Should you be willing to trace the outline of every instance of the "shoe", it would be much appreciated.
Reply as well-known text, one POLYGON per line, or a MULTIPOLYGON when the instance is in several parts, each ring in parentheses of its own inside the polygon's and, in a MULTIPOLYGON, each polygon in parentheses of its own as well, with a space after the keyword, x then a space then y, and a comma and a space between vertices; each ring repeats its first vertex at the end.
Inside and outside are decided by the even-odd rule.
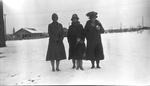
POLYGON ((53 68, 52 71, 53 72, 56 70, 53 68))
POLYGON ((77 71, 79 68, 80 67, 77 67, 77 71))
POLYGON ((97 66, 97 68, 102 68, 99 66, 97 66))
POLYGON ((95 68, 95 66, 92 66, 91 69, 95 68))
POLYGON ((83 67, 80 67, 81 70, 84 70, 83 67))
POLYGON ((58 68, 56 68, 56 71, 62 71, 58 68))
POLYGON ((76 68, 76 66, 73 66, 72 69, 76 68))

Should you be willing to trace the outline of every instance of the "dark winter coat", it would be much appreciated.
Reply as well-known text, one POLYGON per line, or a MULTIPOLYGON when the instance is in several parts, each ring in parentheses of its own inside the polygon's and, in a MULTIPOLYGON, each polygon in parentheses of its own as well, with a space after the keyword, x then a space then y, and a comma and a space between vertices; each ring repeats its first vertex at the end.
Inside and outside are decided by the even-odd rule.
POLYGON ((69 28, 68 32, 67 37, 69 44, 69 61, 71 59, 75 59, 79 60, 84 58, 83 54, 85 53, 85 45, 84 40, 85 38, 83 26, 78 22, 77 24, 72 23, 71 27, 70 25, 69 28), (78 37, 79 39, 80 37, 81 41, 77 42, 78 37))
POLYGON ((61 24, 56 22, 57 23, 52 22, 52 23, 48 25, 48 33, 50 37, 49 40, 48 51, 47 52, 46 61, 51 60, 59 60, 66 59, 66 55, 64 46, 63 41, 64 36, 63 35, 63 28, 61 24))
POLYGON ((87 42, 86 58, 88 60, 103 60, 104 58, 103 48, 101 40, 101 35, 99 34, 104 33, 104 30, 100 22, 96 20, 96 25, 94 26, 91 25, 91 20, 90 20, 88 21, 87 22, 85 26, 85 30, 87 42), (102 29, 98 30, 96 29, 97 25, 98 26, 102 29))

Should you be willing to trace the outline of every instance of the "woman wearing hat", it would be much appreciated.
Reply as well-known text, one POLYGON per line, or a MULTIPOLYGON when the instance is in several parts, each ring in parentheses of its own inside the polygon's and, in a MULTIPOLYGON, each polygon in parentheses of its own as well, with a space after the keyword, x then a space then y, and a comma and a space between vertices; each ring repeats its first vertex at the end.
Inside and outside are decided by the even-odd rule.
POLYGON ((58 18, 58 16, 55 12, 53 15, 52 13, 52 18, 53 22, 52 23, 48 25, 48 33, 50 37, 49 39, 49 43, 46 59, 46 61, 51 61, 52 69, 52 71, 55 71, 55 60, 56 62, 56 71, 60 71, 59 66, 60 60, 66 59, 66 57, 63 41, 64 35, 63 28, 61 24, 57 22, 58 18))
POLYGON ((97 68, 100 68, 99 64, 101 59, 102 61, 104 58, 103 48, 101 40, 101 36, 100 34, 104 33, 104 30, 102 24, 96 19, 97 17, 97 13, 93 11, 91 12, 90 12, 86 14, 89 18, 89 19, 86 24, 85 26, 85 30, 87 42, 86 58, 87 60, 91 60, 92 66, 91 68, 95 68, 95 62, 96 60, 97 68))
POLYGON ((70 27, 69 25, 69 28, 67 36, 69 44, 69 60, 72 59, 73 64, 73 68, 72 66, 73 70, 76 66, 75 64, 75 60, 77 60, 77 69, 81 68, 79 69, 83 70, 82 63, 82 59, 84 58, 85 54, 85 49, 84 38, 84 34, 83 27, 78 20, 80 19, 78 18, 77 14, 73 14, 71 19, 72 23, 70 27))

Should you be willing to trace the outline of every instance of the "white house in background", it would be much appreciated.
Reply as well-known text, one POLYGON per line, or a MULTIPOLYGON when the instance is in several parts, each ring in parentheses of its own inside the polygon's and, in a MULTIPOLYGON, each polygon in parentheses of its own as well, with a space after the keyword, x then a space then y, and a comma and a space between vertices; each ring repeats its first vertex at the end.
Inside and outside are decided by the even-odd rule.
POLYGON ((39 31, 34 28, 21 28, 21 29, 14 33, 15 39, 30 39, 41 38, 45 37, 45 34, 43 32, 39 31))

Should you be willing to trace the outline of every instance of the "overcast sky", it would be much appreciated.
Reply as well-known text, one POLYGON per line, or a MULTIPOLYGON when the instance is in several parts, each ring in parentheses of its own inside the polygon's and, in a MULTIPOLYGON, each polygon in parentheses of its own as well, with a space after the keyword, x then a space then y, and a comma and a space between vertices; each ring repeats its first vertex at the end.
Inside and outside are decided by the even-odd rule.
POLYGON ((3 0, 4 2, 4 13, 7 14, 6 19, 7 24, 6 25, 7 29, 7 33, 12 33, 13 31, 13 27, 17 30, 24 27, 32 27, 37 29, 38 30, 42 31, 47 32, 48 26, 48 24, 52 22, 51 17, 52 13, 57 13, 59 17, 59 21, 63 26, 64 27, 68 28, 70 23, 71 23, 71 18, 72 14, 77 13, 80 19, 79 20, 84 27, 85 25, 85 24, 88 19, 85 14, 90 11, 94 11, 98 12, 98 18, 97 18, 102 24, 105 29, 118 28, 120 28, 120 24, 122 21, 122 26, 123 28, 130 27, 136 27, 140 25, 142 25, 142 15, 144 18, 144 22, 145 26, 150 26, 150 0, 3 0))

